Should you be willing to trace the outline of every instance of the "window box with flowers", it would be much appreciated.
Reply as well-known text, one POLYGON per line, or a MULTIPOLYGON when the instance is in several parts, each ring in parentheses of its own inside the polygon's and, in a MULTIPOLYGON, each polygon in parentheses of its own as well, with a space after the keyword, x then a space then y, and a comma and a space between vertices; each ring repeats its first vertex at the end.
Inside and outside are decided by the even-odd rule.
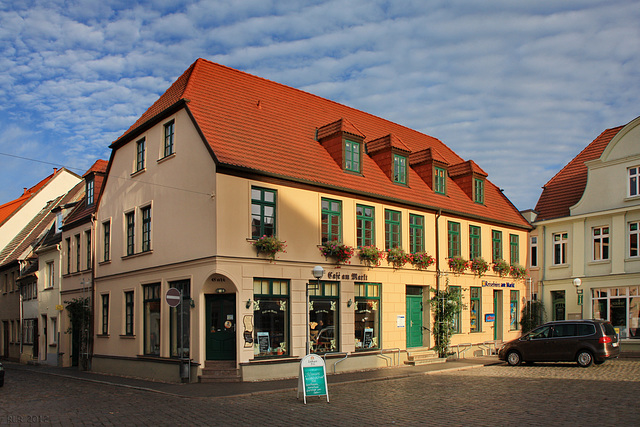
POLYGON ((387 254, 387 262, 392 265, 395 270, 402 268, 405 264, 411 260, 411 256, 402 249, 397 247, 389 250, 387 254))
POLYGON ((321 254, 326 258, 332 258, 336 260, 337 264, 345 264, 350 263, 350 259, 354 254, 354 248, 350 246, 342 244, 337 241, 323 243, 319 248, 321 254))
POLYGON ((493 265, 493 271, 501 277, 503 277, 507 276, 510 272, 510 267, 508 263, 504 260, 500 259, 496 261, 495 261, 493 265))
POLYGON ((527 273, 526 268, 523 267, 517 264, 514 264, 510 266, 510 276, 514 278, 516 280, 523 280, 527 277, 527 273))
POLYGON ((385 253, 381 250, 374 246, 364 246, 360 248, 360 252, 359 256, 361 261, 365 263, 369 267, 373 267, 380 266, 381 260, 384 259, 385 253))
POLYGON ((269 236, 263 235, 263 236, 252 242, 252 244, 256 250, 258 255, 261 253, 265 254, 270 260, 275 260, 276 254, 279 252, 285 252, 286 242, 280 240, 274 236, 269 236))
POLYGON ((456 275, 463 274, 464 272, 468 267, 469 262, 461 257, 456 256, 452 258, 448 258, 448 265, 450 270, 456 275))
POLYGON ((489 270, 489 265, 484 259, 480 257, 475 257, 470 263, 470 269, 474 274, 480 278, 481 277, 489 270))
POLYGON ((435 263, 435 258, 425 252, 418 252, 411 255, 410 261, 413 266, 419 270, 425 270, 431 265, 435 263))

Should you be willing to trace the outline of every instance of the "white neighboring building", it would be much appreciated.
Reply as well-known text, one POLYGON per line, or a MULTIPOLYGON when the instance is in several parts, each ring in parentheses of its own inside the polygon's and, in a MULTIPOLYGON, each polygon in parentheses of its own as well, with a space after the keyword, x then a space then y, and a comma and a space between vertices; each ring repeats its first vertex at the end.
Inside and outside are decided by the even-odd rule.
POLYGON ((621 336, 624 351, 640 345, 640 116, 626 125, 606 130, 593 141, 546 184, 536 206, 535 228, 529 236, 529 266, 533 282, 533 293, 545 304, 546 320, 585 318, 601 318, 610 320, 621 336))

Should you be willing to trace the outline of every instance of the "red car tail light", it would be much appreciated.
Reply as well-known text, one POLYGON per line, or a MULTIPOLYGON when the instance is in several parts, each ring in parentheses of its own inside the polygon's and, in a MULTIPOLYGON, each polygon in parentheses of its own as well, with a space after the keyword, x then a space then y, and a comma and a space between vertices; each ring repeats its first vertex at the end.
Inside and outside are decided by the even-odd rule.
POLYGON ((610 343, 613 341, 611 337, 607 336, 604 336, 599 338, 599 343, 605 344, 610 343))

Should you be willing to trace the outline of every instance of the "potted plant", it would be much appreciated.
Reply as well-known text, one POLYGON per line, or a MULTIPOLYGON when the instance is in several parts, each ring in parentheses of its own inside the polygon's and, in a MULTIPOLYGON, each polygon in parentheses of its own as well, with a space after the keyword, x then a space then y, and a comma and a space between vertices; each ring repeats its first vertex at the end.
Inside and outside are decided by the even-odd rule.
POLYGON ((499 259, 494 262, 493 267, 493 271, 501 277, 504 277, 510 273, 510 268, 509 264, 505 261, 501 259, 499 259))
POLYGON ((350 259, 354 253, 354 248, 350 246, 342 244, 337 241, 333 241, 331 242, 327 242, 322 244, 319 248, 320 251, 325 258, 334 258, 338 264, 343 264, 350 263, 350 259))
POLYGON ((489 265, 484 259, 480 257, 476 257, 471 261, 470 265, 470 269, 476 276, 481 277, 489 270, 489 265))
POLYGON ((435 258, 425 252, 418 252, 410 255, 410 260, 411 264, 419 270, 425 270, 431 265, 435 262, 435 258))
POLYGON ((459 256, 454 256, 456 257, 448 258, 448 265, 450 270, 454 272, 455 276, 463 273, 468 267, 468 261, 459 256))
POLYGON ((360 255, 359 253, 360 260, 364 262, 366 266, 372 267, 379 266, 381 261, 384 257, 385 253, 374 246, 364 246, 360 248, 360 255))
POLYGON ((406 263, 410 261, 410 254, 407 254, 403 249, 395 247, 390 249, 387 254, 387 260, 389 264, 392 264, 393 268, 396 269, 402 268, 406 263))
POLYGON ((523 267, 517 264, 514 264, 510 266, 510 275, 516 280, 523 280, 526 278, 527 274, 526 268, 523 267))
POLYGON ((285 252, 286 242, 280 240, 274 236, 270 236, 264 235, 251 243, 256 249, 258 254, 263 253, 272 260, 275 260, 276 254, 279 252, 285 252))

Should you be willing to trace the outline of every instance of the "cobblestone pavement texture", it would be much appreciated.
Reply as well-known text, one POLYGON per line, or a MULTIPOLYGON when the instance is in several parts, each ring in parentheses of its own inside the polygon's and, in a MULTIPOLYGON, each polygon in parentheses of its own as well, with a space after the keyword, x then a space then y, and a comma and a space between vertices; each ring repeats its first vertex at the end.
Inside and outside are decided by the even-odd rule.
MULTIPOLYGON (((296 390, 289 388, 268 392, 222 397, 181 396, 116 384, 117 377, 111 383, 82 380, 68 376, 50 375, 45 371, 8 364, 5 386, 0 389, 0 425, 54 425, 58 426, 95 425, 151 425, 155 426, 202 425, 391 425, 563 425, 640 426, 640 360, 620 359, 586 369, 573 364, 537 364, 530 366, 510 367, 503 364, 460 370, 436 370, 374 381, 364 380, 329 384, 330 403, 323 397, 309 397, 306 405, 296 398, 296 390)), ((186 391, 198 385, 184 385, 186 391)), ((211 387, 232 387, 222 384, 211 387)))

